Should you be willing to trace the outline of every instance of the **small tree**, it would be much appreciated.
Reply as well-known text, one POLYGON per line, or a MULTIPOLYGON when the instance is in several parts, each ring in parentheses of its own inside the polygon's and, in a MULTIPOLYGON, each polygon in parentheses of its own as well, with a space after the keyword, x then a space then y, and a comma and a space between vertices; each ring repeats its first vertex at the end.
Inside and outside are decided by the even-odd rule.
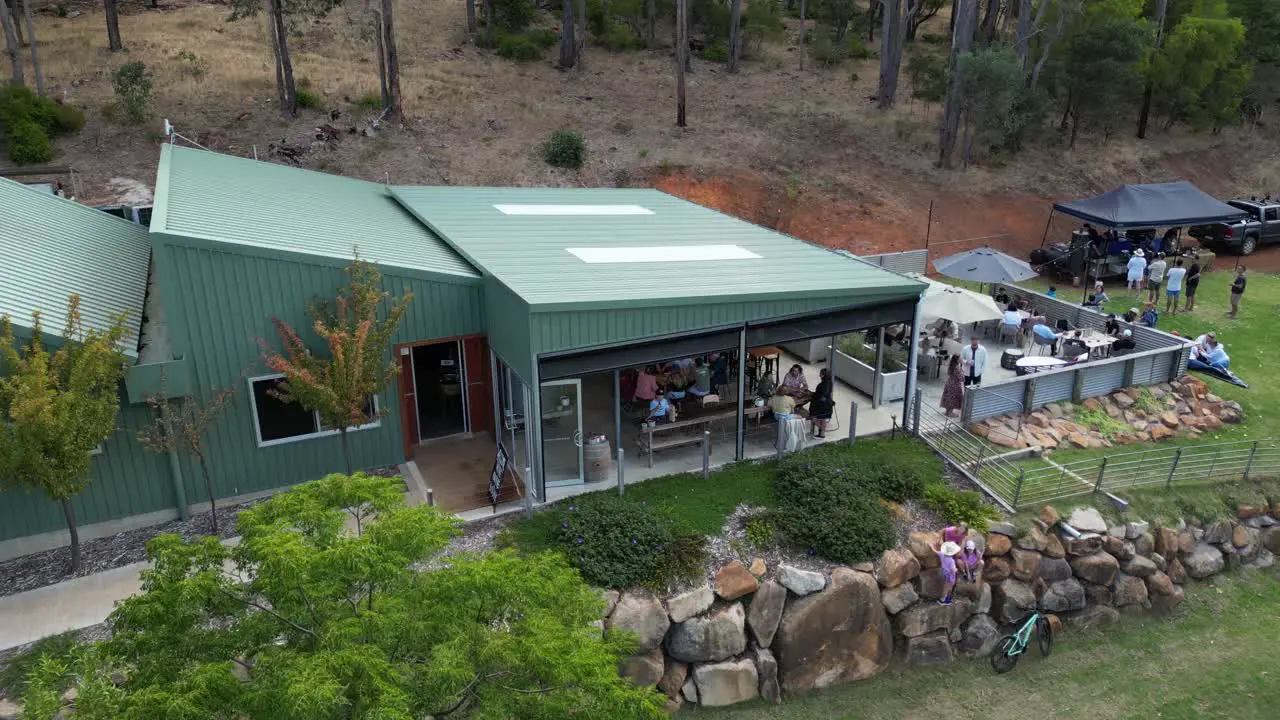
POLYGON ((146 401, 154 414, 152 424, 138 432, 138 440, 147 450, 159 454, 181 452, 195 459, 200 466, 211 511, 211 531, 215 536, 219 534, 216 503, 205 451, 204 437, 211 425, 219 418, 226 404, 234 394, 234 388, 228 387, 214 392, 206 403, 191 395, 184 396, 178 403, 171 402, 161 394, 149 396, 146 401))
POLYGON ((113 73, 113 89, 130 122, 139 123, 145 120, 149 114, 152 88, 152 76, 143 62, 134 60, 123 64, 113 73))
POLYGON ((345 271, 350 283, 338 292, 335 307, 314 303, 307 311, 313 322, 312 329, 328 349, 327 355, 312 352, 293 327, 279 318, 272 318, 283 346, 283 353, 265 347, 264 362, 269 369, 286 376, 277 393, 278 399, 318 413, 323 425, 339 431, 347 472, 354 472, 348 434, 351 429, 372 420, 370 398, 385 389, 398 372, 396 362, 386 357, 393 336, 412 298, 411 292, 391 302, 380 319, 380 307, 392 296, 381 288, 381 276, 376 266, 357 258, 345 271))
POLYGON ((61 505, 70 536, 73 572, 80 569, 80 548, 76 519, 70 500, 90 483, 91 454, 113 433, 119 408, 119 386, 127 365, 122 351, 126 317, 116 316, 106 331, 84 329, 78 294, 68 299, 67 319, 61 345, 51 354, 43 342, 40 315, 34 312, 30 343, 19 349, 9 317, 0 318, 0 430, 0 479, 33 490, 43 491, 61 505))
POLYGON ((402 485, 397 480, 362 475, 334 476, 298 487, 241 513, 237 524, 243 540, 234 550, 209 537, 187 542, 175 535, 158 536, 147 548, 154 567, 143 572, 143 593, 120 602, 110 619, 115 637, 66 663, 44 664, 30 680, 25 705, 30 717, 50 717, 60 710, 65 678, 77 689, 76 718, 197 718, 279 720, 298 718, 554 718, 659 720, 663 697, 651 689, 634 687, 618 676, 617 663, 634 649, 634 641, 598 630, 603 601, 558 554, 519 556, 506 552, 452 558, 444 569, 420 573, 414 568, 439 552, 456 532, 456 520, 429 506, 405 507, 402 485), (103 682, 115 669, 127 670, 128 683, 118 688, 103 682), (343 530, 349 517, 361 520, 354 533, 343 530), (237 573, 224 568, 232 560, 237 573))

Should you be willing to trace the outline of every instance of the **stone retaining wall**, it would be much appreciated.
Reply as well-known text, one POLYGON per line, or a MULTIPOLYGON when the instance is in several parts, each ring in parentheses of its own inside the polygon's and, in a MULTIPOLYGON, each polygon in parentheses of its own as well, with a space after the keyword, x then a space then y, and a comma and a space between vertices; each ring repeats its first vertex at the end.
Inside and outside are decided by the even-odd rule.
POLYGON ((970 532, 985 556, 984 576, 976 582, 960 582, 952 605, 937 604, 942 585, 932 545, 938 533, 914 533, 907 545, 887 550, 876 562, 836 568, 826 574, 785 566, 767 569, 759 559, 748 568, 735 561, 720 569, 713 582, 663 599, 640 593, 607 592, 606 627, 630 629, 640 638, 639 654, 624 662, 619 671, 638 685, 655 687, 668 696, 668 710, 675 711, 687 702, 720 707, 761 697, 776 701, 782 695, 873 677, 894 662, 925 666, 987 656, 1012 625, 1034 609, 1047 614, 1055 632, 1116 622, 1122 612, 1172 609, 1183 601, 1183 583, 1247 565, 1269 568, 1280 551, 1280 508, 1240 508, 1240 519, 1201 527, 1156 528, 1143 521, 1108 527, 1096 509, 1077 509, 1066 521, 1084 534, 1079 539, 1058 533, 1059 512, 1046 505, 1032 529, 1019 537, 1010 523, 993 523, 987 536, 970 532))

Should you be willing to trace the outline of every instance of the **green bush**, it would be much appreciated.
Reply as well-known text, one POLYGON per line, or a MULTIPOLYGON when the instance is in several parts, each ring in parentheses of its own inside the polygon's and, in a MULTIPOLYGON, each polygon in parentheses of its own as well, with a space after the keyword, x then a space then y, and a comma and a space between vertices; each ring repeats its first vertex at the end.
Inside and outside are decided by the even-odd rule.
POLYGON ((544 48, 524 35, 505 35, 498 40, 498 54, 503 57, 512 60, 521 62, 542 59, 544 52, 544 48))
POLYGON ((942 483, 936 483, 925 487, 923 499, 925 505, 939 513, 949 525, 965 523, 974 529, 985 531, 989 522, 1000 519, 1000 513, 994 508, 984 502, 980 494, 974 491, 958 490, 942 483))
POLYGON ((814 33, 808 42, 810 55, 816 63, 828 66, 838 64, 846 58, 846 49, 833 41, 827 33, 814 33))
POLYGON ((113 88, 120 105, 131 122, 138 123, 144 121, 149 114, 152 88, 152 76, 142 61, 131 61, 123 64, 113 73, 113 88))
POLYGON ((559 34, 554 30, 547 28, 535 28, 524 33, 524 36, 537 45, 545 49, 555 46, 559 40, 559 34))
POLYGON ((846 53, 847 57, 856 60, 864 60, 874 58, 877 56, 876 50, 866 45, 858 36, 852 36, 848 42, 846 53))
POLYGON ((84 127, 86 120, 84 112, 73 106, 65 104, 55 105, 55 125, 59 134, 65 134, 77 132, 84 127))
POLYGON ((376 91, 369 91, 360 96, 356 101, 356 105, 361 109, 365 110, 380 111, 383 107, 383 105, 380 93, 376 91))
POLYGON ((865 483, 876 490, 882 498, 898 503, 902 503, 922 497, 926 486, 927 479, 911 467, 891 462, 869 464, 862 479, 865 483))
POLYGON ((745 525, 746 543, 753 548, 764 549, 772 548, 776 541, 776 527, 773 519, 770 515, 765 514, 749 517, 745 525))
POLYGON ((194 53, 186 50, 184 50, 178 53, 176 57, 178 61, 180 74, 186 75, 195 79, 201 79, 207 74, 208 66, 206 61, 194 53))
POLYGON ((918 99, 933 102, 940 102, 945 96, 947 89, 949 72, 947 57, 931 53, 918 53, 911 56, 906 65, 906 71, 912 90, 912 96, 918 99))
POLYGON ((585 162, 587 153, 584 136, 580 133, 571 131, 557 131, 550 134, 544 142, 543 147, 543 157, 548 164, 557 167, 572 169, 580 169, 585 162))
POLYGON ((939 33, 926 33, 920 36, 920 39, 924 44, 939 45, 949 44, 951 39, 947 34, 939 33))
POLYGON ((718 42, 706 45, 701 54, 702 59, 709 62, 727 62, 729 58, 729 53, 726 47, 718 42))
POLYGON ((849 462, 851 455, 820 449, 792 455, 779 468, 776 487, 778 531, 789 544, 832 561, 845 563, 858 562, 876 557, 895 543, 891 512, 872 488, 859 477, 857 461, 849 462))
POLYGON ((524 31, 534 19, 537 9, 533 0, 493 0, 492 6, 493 8, 495 28, 505 30, 511 33, 519 33, 524 31))
POLYGON ((26 165, 44 163, 50 161, 53 157, 52 147, 47 132, 35 122, 29 119, 23 119, 11 126, 8 135, 9 156, 17 165, 26 165))
POLYGON ((298 89, 296 98, 298 107, 309 109, 317 109, 323 107, 323 102, 320 94, 314 91, 303 89, 298 89))
POLYGON ((694 579, 702 573, 705 556, 702 537, 681 531, 669 515, 643 501, 638 503, 605 493, 597 493, 583 498, 558 513, 557 544, 588 583, 601 587, 624 589, 643 587, 661 590, 682 581, 694 579))
POLYGON ((633 50, 642 50, 647 47, 644 39, 638 36, 626 25, 619 23, 612 23, 602 34, 593 34, 593 44, 605 48, 612 52, 617 52, 633 50))

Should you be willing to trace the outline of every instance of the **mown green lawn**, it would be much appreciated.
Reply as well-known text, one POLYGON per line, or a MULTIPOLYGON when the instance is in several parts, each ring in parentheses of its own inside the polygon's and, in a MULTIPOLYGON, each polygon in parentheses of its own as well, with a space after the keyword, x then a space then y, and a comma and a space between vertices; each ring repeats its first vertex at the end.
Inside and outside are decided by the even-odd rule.
POLYGON ((1276 638, 1280 638, 1280 581, 1273 570, 1190 585, 1185 603, 1168 618, 1150 614, 1124 618, 1119 628, 1081 633, 1069 631, 1060 637, 1050 658, 1042 660, 1034 650, 1008 675, 996 676, 986 661, 960 661, 943 669, 908 670, 897 666, 870 680, 788 698, 779 706, 756 703, 717 709, 694 709, 685 714, 732 720, 838 719, 897 720, 905 718, 1011 720, 1050 718, 1086 718, 1093 720, 1228 718, 1235 720, 1262 720, 1280 717, 1280 666, 1276 661, 1276 638))

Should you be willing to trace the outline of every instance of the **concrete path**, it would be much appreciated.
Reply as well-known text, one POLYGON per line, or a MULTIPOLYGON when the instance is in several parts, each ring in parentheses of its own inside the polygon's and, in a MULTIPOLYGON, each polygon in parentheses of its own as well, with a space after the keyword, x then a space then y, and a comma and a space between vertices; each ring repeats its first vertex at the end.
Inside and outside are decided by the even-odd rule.
POLYGON ((105 621, 117 601, 140 592, 140 574, 150 563, 139 562, 67 581, 0 598, 0 650, 28 644, 48 636, 91 626, 105 621))

